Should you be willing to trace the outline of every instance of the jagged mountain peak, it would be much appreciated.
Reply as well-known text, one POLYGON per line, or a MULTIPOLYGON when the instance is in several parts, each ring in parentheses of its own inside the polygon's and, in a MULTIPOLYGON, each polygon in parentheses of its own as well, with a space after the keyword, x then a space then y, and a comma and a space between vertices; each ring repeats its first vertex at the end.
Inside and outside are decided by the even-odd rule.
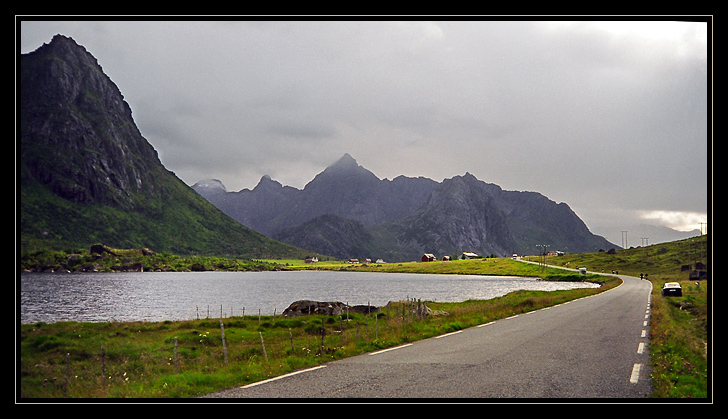
POLYGON ((338 189, 352 189, 371 188, 381 180, 376 175, 356 162, 357 161, 346 152, 339 160, 314 177, 303 189, 314 190, 321 188, 329 188, 333 186, 338 189))
POLYGON ((345 153, 337 162, 330 166, 330 168, 341 168, 339 169, 355 168, 359 167, 357 162, 349 153, 345 153))
POLYGON ((360 165, 358 163, 350 154, 346 153, 333 164, 326 168, 323 173, 338 175, 363 174, 377 178, 374 174, 367 169, 360 165))
POLYGON ((257 185, 252 189, 257 192, 264 190, 276 190, 284 188, 284 187, 281 183, 277 181, 272 179, 269 175, 263 175, 257 185))

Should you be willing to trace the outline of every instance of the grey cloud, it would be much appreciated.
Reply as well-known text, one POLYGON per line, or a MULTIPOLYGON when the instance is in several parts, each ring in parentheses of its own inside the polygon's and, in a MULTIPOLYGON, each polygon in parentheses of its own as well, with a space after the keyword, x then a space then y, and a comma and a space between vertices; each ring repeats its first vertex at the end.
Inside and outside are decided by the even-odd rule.
POLYGON ((253 187, 265 173, 284 184, 301 187, 346 152, 380 177, 425 176, 438 180, 467 172, 507 189, 539 191, 559 202, 567 202, 590 225, 592 219, 616 232, 623 221, 613 214, 631 214, 639 208, 707 213, 707 106, 708 102, 706 24, 693 24, 679 37, 643 37, 628 31, 609 31, 591 22, 573 23, 486 21, 399 22, 389 21, 354 22, 344 21, 163 22, 27 22, 21 26, 21 52, 30 52, 59 32, 72 37, 93 54, 127 99, 140 130, 158 151, 164 164, 189 184, 208 177, 220 178, 230 191, 253 187))

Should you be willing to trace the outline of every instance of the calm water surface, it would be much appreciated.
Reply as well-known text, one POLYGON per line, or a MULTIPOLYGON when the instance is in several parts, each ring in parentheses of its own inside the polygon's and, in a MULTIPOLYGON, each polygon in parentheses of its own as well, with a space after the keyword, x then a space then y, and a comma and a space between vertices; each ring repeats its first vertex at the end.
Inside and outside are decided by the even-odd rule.
POLYGON ((219 317, 221 305, 225 316, 241 315, 243 307, 246 315, 280 313, 295 300, 340 301, 352 305, 361 304, 384 305, 391 300, 400 300, 408 297, 445 302, 457 302, 469 299, 491 299, 519 289, 534 290, 557 290, 597 286, 585 283, 548 282, 530 278, 512 277, 491 277, 471 275, 442 275, 317 271, 288 271, 283 272, 117 273, 61 274, 21 273, 20 311, 21 323, 68 321, 139 321, 189 320, 198 317, 219 317))

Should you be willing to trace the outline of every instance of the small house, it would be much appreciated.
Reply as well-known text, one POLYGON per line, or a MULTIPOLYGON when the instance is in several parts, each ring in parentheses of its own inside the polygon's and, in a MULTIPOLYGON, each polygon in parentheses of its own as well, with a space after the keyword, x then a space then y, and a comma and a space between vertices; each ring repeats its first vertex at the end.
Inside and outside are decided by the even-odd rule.
POLYGON ((348 262, 351 263, 359 263, 359 260, 354 258, 351 259, 350 258, 348 262))
POLYGON ((445 255, 444 257, 443 255, 442 261, 450 261, 450 257, 449 255, 445 255))
POLYGON ((477 254, 472 252, 463 252, 461 256, 460 257, 461 260, 472 259, 476 258, 480 258, 481 257, 477 254))
POLYGON ((436 261, 436 259, 435 255, 426 253, 422 256, 421 261, 423 262, 427 262, 436 261))

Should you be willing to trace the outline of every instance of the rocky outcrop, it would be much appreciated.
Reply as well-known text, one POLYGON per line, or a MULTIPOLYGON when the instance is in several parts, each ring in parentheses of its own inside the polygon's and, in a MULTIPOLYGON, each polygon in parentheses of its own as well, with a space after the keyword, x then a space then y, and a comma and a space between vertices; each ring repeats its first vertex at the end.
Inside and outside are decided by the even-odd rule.
POLYGON ((381 308, 368 305, 358 305, 350 306, 341 302, 323 302, 307 300, 300 300, 293 303, 282 312, 282 317, 295 317, 303 315, 318 314, 333 316, 344 315, 348 312, 353 313, 367 314, 379 312, 381 308))
POLYGON ((95 253, 101 255, 105 253, 107 253, 111 255, 115 255, 115 254, 112 249, 107 246, 103 244, 95 244, 90 247, 90 253, 95 253))

